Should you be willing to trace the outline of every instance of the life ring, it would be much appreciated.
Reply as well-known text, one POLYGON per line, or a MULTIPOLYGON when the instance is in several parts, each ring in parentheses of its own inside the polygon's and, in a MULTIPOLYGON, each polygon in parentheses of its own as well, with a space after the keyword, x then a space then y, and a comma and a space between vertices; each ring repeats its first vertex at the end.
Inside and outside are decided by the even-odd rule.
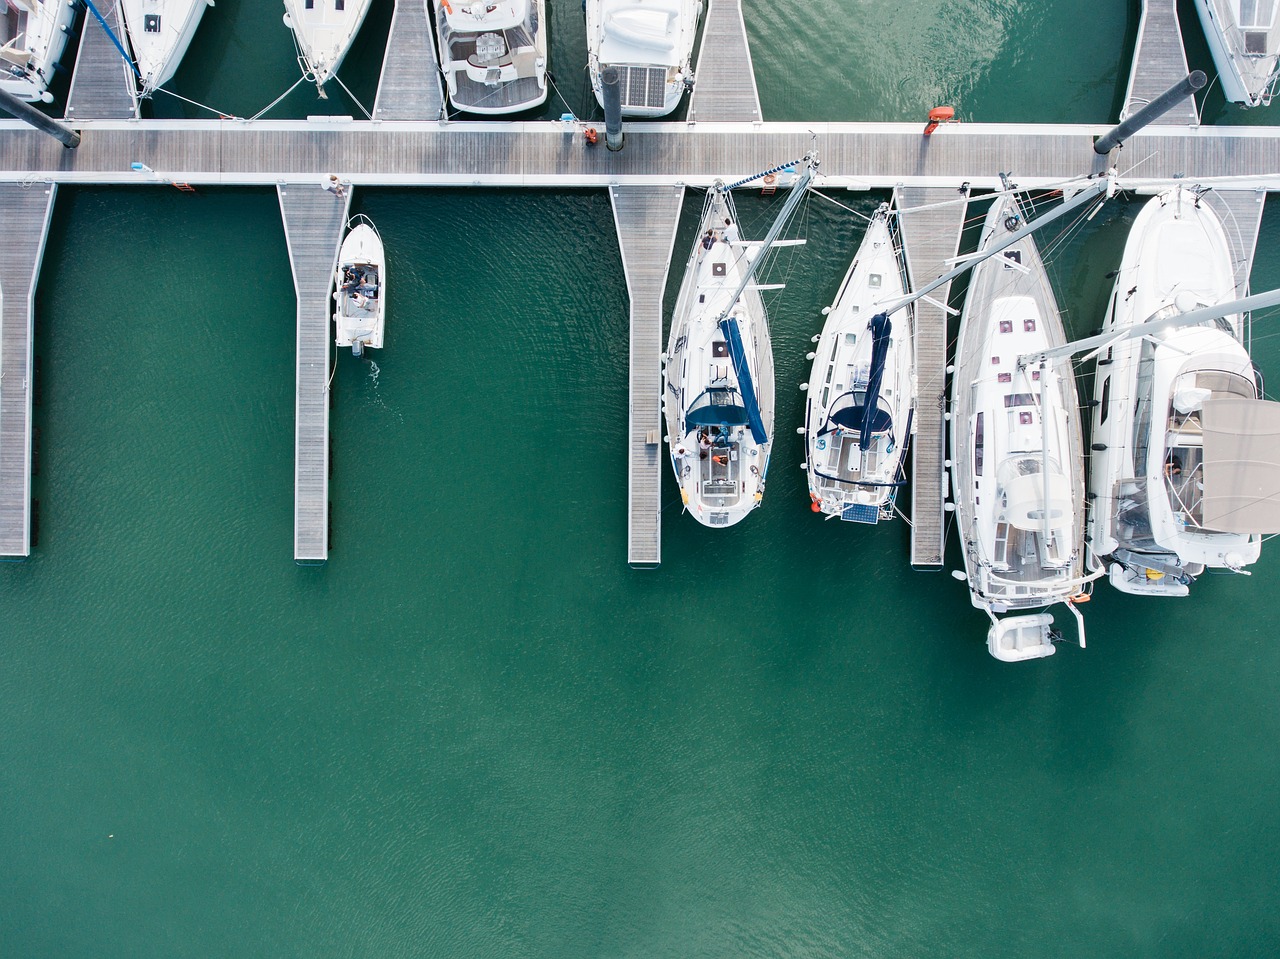
POLYGON ((773 173, 768 173, 763 178, 763 183, 766 185, 771 185, 775 184, 777 180, 777 176, 773 173))
POLYGON ((1082 592, 1069 597, 1068 601, 1073 604, 1080 604, 1089 602, 1091 598, 1089 594, 1082 592))

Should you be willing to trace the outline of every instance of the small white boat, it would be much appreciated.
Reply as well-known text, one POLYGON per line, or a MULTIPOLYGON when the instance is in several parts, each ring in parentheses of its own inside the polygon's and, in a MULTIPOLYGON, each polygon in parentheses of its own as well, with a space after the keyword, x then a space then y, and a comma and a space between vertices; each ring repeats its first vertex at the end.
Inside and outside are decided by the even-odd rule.
POLYGON ((806 464, 813 511, 867 524, 892 518, 896 496, 904 480, 904 463, 912 431, 916 391, 911 307, 899 310, 892 318, 879 310, 903 299, 906 292, 905 265, 896 235, 894 215, 886 202, 876 211, 832 306, 824 310, 826 320, 812 359, 805 416, 806 464))
POLYGON ((478 114, 503 114, 521 111, 541 105, 547 99, 547 25, 544 0, 433 0, 436 4, 436 30, 441 68, 445 75, 449 99, 455 109, 478 114))
POLYGON ((1210 50, 1219 71, 1219 82, 1226 100, 1252 106, 1269 105, 1280 80, 1280 23, 1276 22, 1280 0, 1196 0, 1196 6, 1210 50))
POLYGON ((190 44, 206 8, 213 5, 213 0, 119 0, 119 9, 140 76, 140 96, 149 97, 173 76, 190 44))
POLYGON ((64 50, 75 18, 76 9, 71 0, 0 0, 0 88, 17 98, 29 102, 52 102, 53 97, 47 89, 56 65, 64 50))
POLYGON ((608 66, 616 67, 620 74, 622 115, 636 117, 656 117, 672 113, 693 79, 691 57, 703 4, 698 0, 587 0, 585 5, 589 69, 592 87, 598 101, 603 105, 601 71, 608 66))
POLYGON ((334 312, 337 347, 351 347, 353 355, 360 356, 365 347, 380 349, 383 345, 386 303, 386 275, 384 246, 376 229, 367 217, 358 214, 347 223, 349 231, 341 246, 335 275, 334 312))
POLYGON ((293 32, 298 52, 299 63, 305 77, 315 82, 322 97, 324 84, 337 72, 367 14, 371 0, 284 0, 286 11, 284 22, 293 32))
POLYGON ((1191 311, 1234 301, 1238 292, 1230 249, 1221 221, 1196 191, 1180 185, 1150 200, 1137 216, 1129 234, 1107 312, 1103 335, 1123 333, 1141 324, 1156 323, 1119 338, 1099 356, 1095 384, 1090 483, 1089 550, 1117 589, 1137 595, 1184 596, 1205 567, 1239 571, 1259 558, 1262 534, 1280 531, 1280 405, 1259 399, 1260 381, 1244 343, 1244 319, 1237 314, 1182 321, 1191 311))

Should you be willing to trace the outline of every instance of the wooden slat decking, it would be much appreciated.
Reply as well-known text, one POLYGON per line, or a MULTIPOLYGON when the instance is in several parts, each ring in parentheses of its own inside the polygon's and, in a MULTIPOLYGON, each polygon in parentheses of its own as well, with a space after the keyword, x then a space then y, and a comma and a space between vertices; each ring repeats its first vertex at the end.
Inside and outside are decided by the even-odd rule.
MULTIPOLYGON (((1128 86, 1120 119, 1124 120, 1188 75, 1189 70, 1182 41, 1175 0, 1142 0, 1141 16, 1128 86)), ((1152 125, 1190 125, 1199 123, 1199 115, 1194 96, 1190 96, 1158 119, 1152 125)))
POLYGON ((428 0, 397 0, 387 44, 373 115, 377 120, 436 120, 442 115, 443 94, 437 54, 427 8, 428 0))
POLYGON ((663 320, 663 298, 684 192, 683 187, 616 187, 610 191, 630 300, 630 372, 628 498, 628 562, 634 566, 653 567, 660 563, 662 442, 660 357, 663 320))
POLYGON ((762 120, 758 93, 740 0, 710 0, 705 17, 702 40, 695 71, 695 83, 688 113, 690 121, 757 121, 762 120))
POLYGON ((5 241, 5 253, 0 259, 0 298, 3 302, 0 320, 0 555, 7 557, 27 557, 31 550, 31 500, 30 479, 32 423, 34 295, 56 192, 54 185, 37 183, 29 185, 0 184, 0 223, 5 241))
MULTIPOLYGON (((913 567, 938 567, 943 563, 945 533, 943 504, 945 499, 944 451, 945 371, 947 352, 947 316, 943 310, 923 300, 916 302, 915 359, 918 390, 913 449, 911 560, 913 567)), ((956 255, 967 206, 965 202, 911 212, 915 208, 965 199, 968 190, 959 193, 953 188, 904 188, 895 192, 895 204, 900 211, 900 225, 913 289, 923 285, 949 269, 944 261, 956 255)), ((950 283, 930 295, 940 303, 946 303, 950 288, 950 283)))
POLYGON ((1249 281, 1266 195, 1263 191, 1213 190, 1205 194, 1203 202, 1208 202, 1222 220, 1231 249, 1232 259, 1235 269, 1237 296, 1243 297, 1249 294, 1249 281))
POLYGON ((278 185, 278 192, 297 296, 297 332, 295 434, 295 562, 314 563, 326 561, 328 552, 329 382, 333 276, 349 207, 349 193, 342 199, 321 188, 320 178, 278 185))
MULTIPOLYGON (((82 30, 80 46, 76 60, 65 114, 67 119, 77 120, 132 117, 136 115, 136 107, 132 92, 134 88, 131 70, 95 16, 86 9, 82 30)), ((124 28, 117 11, 117 0, 97 0, 96 5, 121 41, 125 42, 124 28)))

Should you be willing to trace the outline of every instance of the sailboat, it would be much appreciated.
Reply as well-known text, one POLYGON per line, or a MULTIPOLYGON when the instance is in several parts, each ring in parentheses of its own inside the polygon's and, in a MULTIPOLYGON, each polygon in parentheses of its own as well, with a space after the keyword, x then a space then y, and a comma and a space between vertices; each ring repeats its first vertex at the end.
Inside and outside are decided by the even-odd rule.
POLYGON ((1261 534, 1280 531, 1280 404, 1260 400, 1260 379, 1245 345, 1244 316, 1230 310, 1237 288, 1229 243, 1219 218, 1193 189, 1180 184, 1148 201, 1131 226, 1100 339, 1113 338, 1096 365, 1090 481, 1089 550, 1118 590, 1141 595, 1186 596, 1193 580, 1209 567, 1240 571, 1260 558, 1261 534))
MULTIPOLYGON (((758 243, 743 241, 730 190, 757 177, 727 187, 719 181, 707 194, 697 237, 688 262, 673 316, 668 348, 663 355, 663 402, 672 466, 686 510, 703 526, 726 527, 742 521, 762 501, 769 463, 775 407, 774 367, 767 317, 758 284, 752 283, 757 265, 773 244, 813 178, 812 153, 766 238, 758 243)), ((780 167, 757 175, 780 172, 780 167)))
POLYGON ((365 347, 380 349, 383 345, 386 305, 386 270, 384 245, 373 223, 365 215, 357 215, 348 222, 348 232, 340 248, 335 277, 334 312, 337 347, 351 347, 354 356, 361 356, 365 347))
MULTIPOLYGON (((1020 356, 1066 343, 1064 329, 1047 273, 1029 231, 1019 241, 975 266, 961 319, 951 393, 951 486, 972 605, 986 611, 993 622, 988 633, 988 652, 1003 661, 1020 661, 1054 654, 1051 614, 1031 613, 999 619, 997 614, 1035 610, 1065 602, 1076 618, 1082 646, 1084 641, 1083 621, 1074 605, 1087 584, 1082 543, 1085 481, 1076 384, 1069 364, 1023 364, 1020 356)), ((983 226, 979 251, 1024 228, 1025 216, 1015 193, 1005 192, 993 200, 983 226)))
POLYGON ((70 0, 0 0, 0 89, 23 101, 49 103, 54 99, 47 89, 56 65, 64 50, 75 18, 76 7, 70 0))
POLYGON ((592 87, 597 99, 603 107, 602 71, 605 66, 615 66, 620 72, 621 106, 623 116, 642 117, 664 116, 675 110, 693 78, 691 57, 702 7, 700 0, 587 0, 585 6, 589 69, 592 87))
POLYGON ((149 97, 174 75, 194 36, 206 8, 213 5, 213 0, 119 0, 119 8, 138 69, 141 97, 149 97))
POLYGON ((441 68, 445 76, 449 100, 455 109, 478 114, 504 114, 525 110, 542 104, 547 98, 547 24, 544 0, 433 0, 436 5, 436 30, 441 68))
POLYGON ((293 32, 298 52, 298 59, 305 78, 312 80, 323 98, 325 84, 338 70, 367 14, 371 0, 284 0, 286 11, 283 21, 293 32))
POLYGON ((1265 106, 1270 103, 1280 82, 1280 23, 1277 18, 1280 0, 1194 0, 1212 56, 1218 68, 1220 86, 1227 101, 1241 103, 1247 106, 1265 106))
POLYGON ((825 310, 826 321, 813 354, 805 414, 806 466, 813 511, 845 520, 873 524, 892 517, 897 493, 904 480, 904 464, 912 429, 916 392, 912 327, 913 315, 910 305, 892 318, 883 309, 906 294, 905 263, 896 232, 896 218, 886 202, 876 211, 832 305, 825 310))

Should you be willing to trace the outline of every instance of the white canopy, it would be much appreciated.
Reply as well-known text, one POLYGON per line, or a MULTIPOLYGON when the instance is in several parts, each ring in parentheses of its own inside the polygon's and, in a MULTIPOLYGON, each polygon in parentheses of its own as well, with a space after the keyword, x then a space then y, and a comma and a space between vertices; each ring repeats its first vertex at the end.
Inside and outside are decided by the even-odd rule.
POLYGON ((1280 532, 1280 403, 1254 399, 1227 397, 1204 401, 1202 418, 1204 437, 1204 485, 1202 507, 1202 521, 1205 528, 1224 532, 1258 534, 1280 532))

